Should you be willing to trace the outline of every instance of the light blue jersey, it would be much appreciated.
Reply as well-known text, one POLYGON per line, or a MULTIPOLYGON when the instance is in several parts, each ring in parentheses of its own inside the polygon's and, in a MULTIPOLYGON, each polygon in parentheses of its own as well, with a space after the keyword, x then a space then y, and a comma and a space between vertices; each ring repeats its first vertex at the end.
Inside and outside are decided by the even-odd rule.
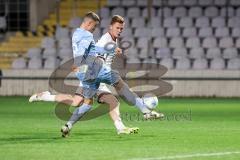
MULTIPOLYGON (((98 55, 105 54, 111 52, 108 48, 106 51, 104 46, 98 47, 95 44, 95 42, 93 38, 93 34, 90 32, 80 28, 78 28, 74 33, 72 39, 73 54, 74 60, 74 64, 79 67, 81 68, 79 72, 76 73, 76 75, 81 82, 82 80, 83 94, 84 98, 89 98, 93 97, 99 87, 100 83, 102 82, 107 84, 112 85, 118 81, 119 80, 119 76, 117 72, 111 70, 110 66, 103 65, 103 60, 102 62, 100 58, 97 58, 98 55)), ((112 48, 113 53, 115 49, 116 48, 112 48)))

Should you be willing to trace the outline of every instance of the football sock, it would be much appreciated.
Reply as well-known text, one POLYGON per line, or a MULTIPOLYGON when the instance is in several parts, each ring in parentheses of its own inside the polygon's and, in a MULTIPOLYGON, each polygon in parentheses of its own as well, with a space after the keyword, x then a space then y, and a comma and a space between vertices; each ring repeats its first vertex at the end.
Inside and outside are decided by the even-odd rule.
POLYGON ((44 93, 44 94, 40 96, 40 99, 44 101, 47 101, 54 102, 55 100, 56 95, 53 95, 44 93))
POLYGON ((84 114, 91 110, 92 106, 87 104, 82 104, 81 106, 75 109, 71 117, 67 123, 68 126, 71 130, 72 125, 76 123, 84 114))
POLYGON ((115 126, 118 131, 122 130, 126 128, 121 119, 120 118, 116 120, 115 119, 114 124, 115 126))
POLYGON ((143 113, 149 113, 150 111, 144 104, 142 99, 137 95, 134 92, 133 93, 125 82, 123 86, 118 92, 119 94, 130 103, 134 105, 143 113))

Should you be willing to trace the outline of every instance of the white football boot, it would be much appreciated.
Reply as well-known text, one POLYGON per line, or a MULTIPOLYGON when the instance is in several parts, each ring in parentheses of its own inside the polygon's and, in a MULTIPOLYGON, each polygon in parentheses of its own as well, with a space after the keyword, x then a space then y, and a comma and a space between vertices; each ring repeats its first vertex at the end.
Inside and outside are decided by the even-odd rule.
POLYGON ((117 134, 119 135, 128 134, 126 135, 131 134, 137 134, 139 130, 139 128, 137 127, 126 127, 125 129, 119 130, 118 130, 117 134))
POLYGON ((151 120, 164 118, 164 114, 160 112, 160 113, 153 110, 151 112, 147 113, 146 112, 143 116, 145 120, 151 120))
POLYGON ((42 96, 48 94, 48 95, 52 94, 48 91, 43 92, 34 94, 29 98, 29 102, 40 101, 42 101, 42 96))

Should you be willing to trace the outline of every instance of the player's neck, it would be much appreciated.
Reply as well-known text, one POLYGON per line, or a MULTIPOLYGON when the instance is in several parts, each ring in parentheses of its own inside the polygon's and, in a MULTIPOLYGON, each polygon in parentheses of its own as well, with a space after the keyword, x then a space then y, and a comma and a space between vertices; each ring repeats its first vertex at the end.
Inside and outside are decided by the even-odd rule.
POLYGON ((116 42, 117 38, 118 37, 113 36, 113 35, 109 30, 108 34, 109 33, 112 39, 112 40, 116 42))

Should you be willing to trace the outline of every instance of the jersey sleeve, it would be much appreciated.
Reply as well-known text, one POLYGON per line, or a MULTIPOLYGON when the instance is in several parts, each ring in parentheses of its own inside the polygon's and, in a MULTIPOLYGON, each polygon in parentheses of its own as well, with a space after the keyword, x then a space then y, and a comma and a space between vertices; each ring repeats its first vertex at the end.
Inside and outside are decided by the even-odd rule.
POLYGON ((72 38, 72 45, 73 51, 74 63, 76 66, 80 66, 82 59, 82 58, 88 49, 93 39, 93 36, 90 34, 85 34, 81 32, 75 31, 72 38))

